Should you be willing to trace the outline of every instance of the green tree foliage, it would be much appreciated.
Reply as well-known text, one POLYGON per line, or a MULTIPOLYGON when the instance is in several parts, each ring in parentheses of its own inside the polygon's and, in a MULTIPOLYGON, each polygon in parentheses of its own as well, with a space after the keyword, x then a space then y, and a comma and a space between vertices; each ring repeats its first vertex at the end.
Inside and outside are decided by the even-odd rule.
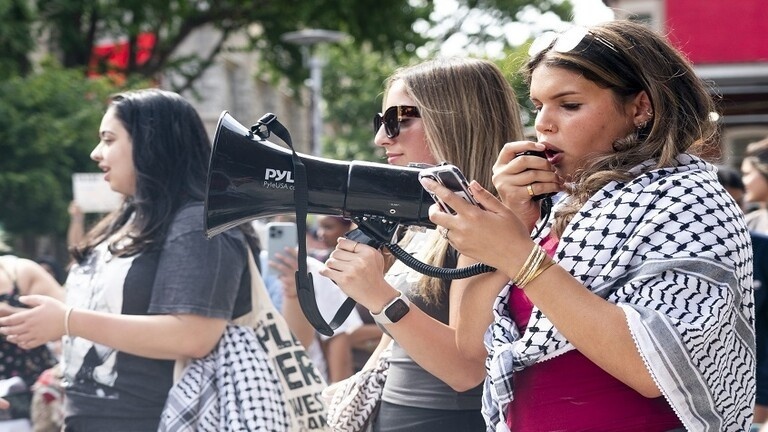
POLYGON ((374 113, 381 111, 384 81, 398 66, 406 64, 407 59, 400 63, 393 57, 372 51, 367 47, 359 49, 347 44, 327 48, 328 66, 324 68, 323 94, 326 103, 324 123, 328 131, 323 143, 323 155, 334 159, 345 160, 366 160, 382 162, 382 153, 376 150, 373 141, 372 120, 374 113))
MULTIPOLYGON (((383 3, 379 0, 320 0, 316 1, 220 0, 205 2, 194 0, 38 0, 39 25, 50 35, 48 39, 54 51, 61 53, 64 67, 84 68, 94 63, 91 53, 95 44, 101 40, 125 41, 128 45, 128 63, 121 72, 129 76, 137 74, 146 79, 155 79, 163 72, 173 71, 186 79, 174 84, 174 91, 188 90, 225 45, 226 38, 235 32, 246 30, 250 37, 250 45, 230 49, 256 49, 267 65, 296 84, 307 75, 302 63, 300 48, 281 39, 285 33, 305 28, 324 28, 349 33, 355 47, 369 46, 372 51, 400 59, 413 56, 416 49, 424 46, 431 40, 439 45, 457 32, 466 33, 469 43, 480 43, 501 37, 492 28, 502 28, 532 8, 544 13, 551 12, 565 18, 571 13, 570 3, 551 0, 457 0, 461 10, 451 19, 437 16, 441 23, 432 22, 435 4, 431 1, 393 0, 383 3), (212 26, 222 32, 213 50, 181 58, 172 55, 188 35, 202 26, 212 26), (147 61, 139 64, 139 35, 147 32, 157 35, 156 44, 147 61), (469 27, 463 25, 465 15, 471 13, 481 13, 488 18, 479 21, 480 25, 469 27)), ((100 71, 106 67, 102 62, 100 71)))
POLYGON ((86 67, 94 60, 90 56, 93 47, 100 39, 125 40, 129 48, 128 63, 122 72, 128 75, 137 74, 150 79, 171 70, 187 79, 174 85, 176 91, 187 90, 209 65, 224 46, 224 40, 234 32, 247 30, 252 43, 239 49, 257 49, 266 63, 298 80, 302 71, 299 47, 283 42, 280 37, 288 32, 303 28, 330 28, 348 33, 360 43, 369 42, 378 46, 378 50, 397 51, 424 44, 425 39, 411 27, 414 21, 427 18, 432 7, 430 3, 414 6, 407 0, 393 0, 385 4, 372 0, 350 0, 293 2, 289 1, 219 0, 208 2, 192 0, 37 0, 41 23, 51 34, 50 41, 62 55, 65 67, 86 67), (222 31, 213 51, 181 58, 173 57, 173 53, 189 34, 204 26, 212 26, 222 31), (141 64, 137 61, 139 34, 149 32, 157 35, 157 41, 149 59, 141 64))
POLYGON ((33 19, 33 14, 29 6, 29 0, 0 0, 0 22, 4 23, 0 27, 0 60, 0 80, 9 78, 17 74, 27 73, 31 67, 28 54, 34 46, 33 36, 31 31, 33 19))
POLYGON ((530 44, 525 45, 508 49, 505 53, 505 57, 497 62, 498 65, 512 85, 515 90, 521 109, 522 124, 530 129, 533 125, 534 118, 532 112, 534 108, 529 97, 529 90, 520 71, 523 66, 528 59, 527 51, 530 44))
POLYGON ((80 71, 48 66, 43 72, 25 77, 16 77, 0 82, 0 152, 3 156, 0 160, 0 223, 7 232, 17 234, 63 233, 68 219, 66 207, 71 198, 71 173, 95 170, 95 165, 89 160, 88 155, 97 142, 97 132, 107 96, 113 89, 103 80, 84 80, 80 71))

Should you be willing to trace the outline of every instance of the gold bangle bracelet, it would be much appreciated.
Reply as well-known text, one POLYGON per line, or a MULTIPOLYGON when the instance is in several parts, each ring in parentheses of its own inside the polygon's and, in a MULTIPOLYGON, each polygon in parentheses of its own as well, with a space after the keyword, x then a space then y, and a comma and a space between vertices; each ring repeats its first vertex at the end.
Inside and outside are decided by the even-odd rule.
POLYGON ((550 259, 549 261, 544 264, 544 265, 539 267, 529 279, 522 285, 518 285, 521 289, 528 285, 545 271, 555 264, 555 261, 550 259))
POLYGON ((524 280, 526 275, 530 273, 531 269, 533 268, 532 264, 542 249, 540 245, 534 245, 534 246, 523 265, 518 272, 512 281, 513 283, 517 284, 518 281, 524 280))
POLYGON ((519 286, 525 286, 530 278, 536 271, 543 261, 546 256, 546 254, 540 246, 537 248, 537 252, 532 261, 530 262, 526 272, 521 278, 518 282, 519 286))

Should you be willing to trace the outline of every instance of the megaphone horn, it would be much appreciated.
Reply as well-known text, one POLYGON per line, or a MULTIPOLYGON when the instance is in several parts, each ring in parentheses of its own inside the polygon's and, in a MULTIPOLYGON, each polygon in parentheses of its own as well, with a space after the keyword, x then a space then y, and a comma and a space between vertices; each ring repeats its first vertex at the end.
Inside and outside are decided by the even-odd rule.
MULTIPOLYGON (((208 174, 205 204, 205 232, 209 238, 238 225, 259 218, 295 212, 292 152, 260 137, 237 121, 225 110, 219 118, 215 134, 208 174)), ((376 218, 400 224, 435 227, 428 217, 428 207, 434 202, 418 181, 419 169, 362 161, 345 162, 298 153, 306 167, 308 195, 307 213, 344 216, 350 218, 376 218)))

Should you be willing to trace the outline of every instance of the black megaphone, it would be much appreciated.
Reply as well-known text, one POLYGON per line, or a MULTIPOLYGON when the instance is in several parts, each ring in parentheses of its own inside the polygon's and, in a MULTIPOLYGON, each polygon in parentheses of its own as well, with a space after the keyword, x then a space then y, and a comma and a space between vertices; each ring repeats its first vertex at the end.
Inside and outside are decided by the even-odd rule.
MULTIPOLYGON (((209 238, 238 225, 259 218, 294 212, 294 169, 291 151, 262 138, 236 121, 228 112, 224 111, 218 120, 209 167, 205 205, 205 232, 209 238)), ((419 168, 398 166, 362 161, 339 161, 298 153, 306 168, 308 196, 307 213, 342 216, 359 222, 373 220, 389 225, 411 225, 434 228, 434 224, 428 219, 428 209, 434 202, 418 181, 419 168)))

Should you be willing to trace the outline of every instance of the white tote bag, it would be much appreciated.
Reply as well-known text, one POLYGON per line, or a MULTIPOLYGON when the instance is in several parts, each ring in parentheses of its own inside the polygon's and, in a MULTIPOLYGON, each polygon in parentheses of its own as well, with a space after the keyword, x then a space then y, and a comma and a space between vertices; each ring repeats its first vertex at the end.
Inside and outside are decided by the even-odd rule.
POLYGON ((177 362, 177 371, 184 371, 171 391, 163 413, 160 430, 169 432, 198 431, 251 430, 302 432, 330 432, 326 419, 326 406, 321 395, 327 384, 302 345, 292 334, 285 320, 273 305, 249 248, 248 259, 252 288, 252 311, 229 325, 216 350, 204 358, 186 362, 177 362), (230 382, 232 386, 216 389, 220 394, 216 395, 207 382, 225 385, 230 382), (219 349, 224 342, 236 348, 235 352, 219 349), (229 415, 225 418, 214 413, 223 406, 229 415), (232 368, 241 373, 240 366, 246 369, 244 376, 228 370, 232 368), (233 359, 244 356, 249 357, 233 365, 233 359), (209 360, 212 355, 220 358, 216 363, 209 360), (217 374, 217 378, 210 378, 210 374, 217 374), (224 381, 222 375, 228 376, 224 381))

